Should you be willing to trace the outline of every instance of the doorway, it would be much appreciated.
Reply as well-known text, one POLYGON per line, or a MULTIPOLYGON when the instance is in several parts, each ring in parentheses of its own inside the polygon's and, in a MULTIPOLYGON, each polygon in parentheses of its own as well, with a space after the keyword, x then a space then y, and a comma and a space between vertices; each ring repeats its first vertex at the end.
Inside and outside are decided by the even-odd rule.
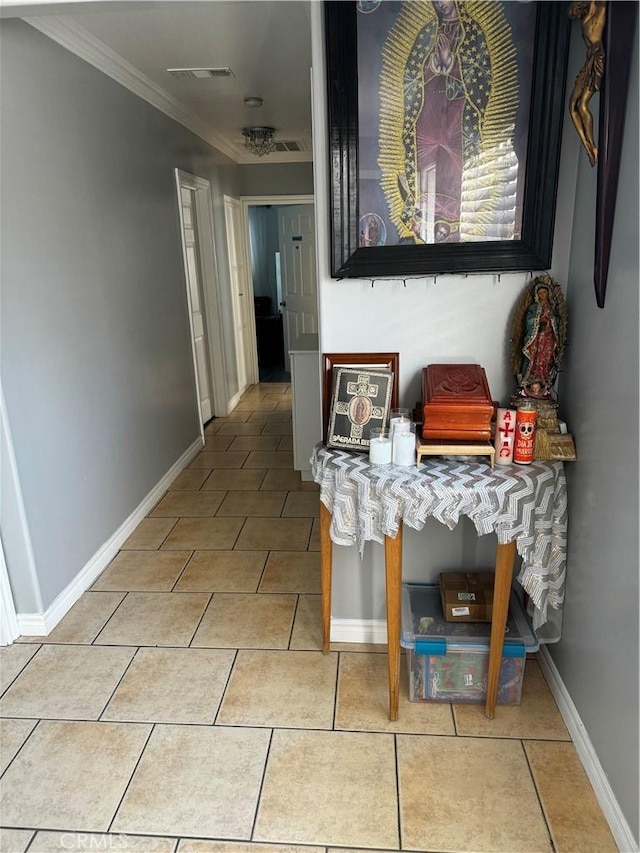
POLYGON ((315 257, 315 226, 313 196, 276 196, 272 197, 246 197, 242 199, 245 217, 250 273, 253 291, 259 382, 290 382, 289 347, 300 333, 317 330, 317 277, 315 257), (306 302, 303 320, 298 297, 304 295, 306 302))
POLYGON ((213 212, 209 180, 175 169, 186 287, 200 427, 213 416, 223 416, 228 413, 226 367, 213 227, 213 212))

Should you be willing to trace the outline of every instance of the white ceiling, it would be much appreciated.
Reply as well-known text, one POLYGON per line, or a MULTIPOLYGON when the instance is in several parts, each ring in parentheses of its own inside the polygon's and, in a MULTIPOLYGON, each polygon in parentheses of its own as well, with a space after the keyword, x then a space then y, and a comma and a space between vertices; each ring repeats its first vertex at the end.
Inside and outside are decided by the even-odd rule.
POLYGON ((0 4, 2 18, 18 15, 186 125, 238 163, 311 161, 311 106, 310 83, 311 49, 309 0, 162 0, 155 2, 124 0, 109 2, 22 3, 6 0, 0 4), (303 151, 292 153, 275 153, 259 159, 245 151, 241 128, 252 125, 267 125, 276 128, 275 141, 296 141, 303 151), (176 79, 167 73, 167 68, 214 67, 231 66, 233 78, 176 79), (250 109, 242 103, 245 96, 261 96, 264 106, 250 109))

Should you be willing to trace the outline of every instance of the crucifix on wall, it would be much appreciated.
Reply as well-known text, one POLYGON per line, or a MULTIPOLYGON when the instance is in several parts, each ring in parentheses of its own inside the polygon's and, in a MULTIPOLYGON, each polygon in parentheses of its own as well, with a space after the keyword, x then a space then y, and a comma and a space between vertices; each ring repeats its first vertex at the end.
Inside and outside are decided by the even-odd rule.
POLYGON ((587 58, 576 79, 569 101, 570 114, 592 166, 598 164, 597 180, 594 278, 597 306, 604 308, 615 211, 630 68, 638 3, 634 0, 590 0, 590 2, 571 2, 569 12, 570 17, 581 20, 583 38, 587 46, 587 58), (593 133, 593 120, 589 106, 591 99, 596 91, 600 91, 600 102, 597 145, 593 133))

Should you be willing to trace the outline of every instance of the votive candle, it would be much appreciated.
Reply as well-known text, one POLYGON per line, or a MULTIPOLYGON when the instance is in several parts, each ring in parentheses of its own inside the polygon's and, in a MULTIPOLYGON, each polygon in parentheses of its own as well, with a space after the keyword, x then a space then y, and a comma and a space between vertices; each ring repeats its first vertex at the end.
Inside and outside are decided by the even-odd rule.
POLYGON ((372 428, 370 433, 369 454, 369 460, 372 465, 381 465, 390 464, 392 459, 392 441, 388 429, 382 427, 380 428, 372 428))

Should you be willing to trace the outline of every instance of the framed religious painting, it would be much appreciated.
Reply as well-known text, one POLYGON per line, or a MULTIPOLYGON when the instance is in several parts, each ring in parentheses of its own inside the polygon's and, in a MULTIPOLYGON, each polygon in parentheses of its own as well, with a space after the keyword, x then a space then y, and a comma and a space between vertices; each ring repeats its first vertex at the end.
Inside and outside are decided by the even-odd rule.
POLYGON ((322 394, 323 440, 329 446, 364 451, 368 449, 369 431, 371 427, 384 425, 388 421, 389 410, 398 407, 399 353, 324 353, 322 357, 322 394))
POLYGON ((334 278, 400 276, 549 269, 551 260, 569 39, 568 3, 509 0, 326 0, 325 17, 331 185, 331 273, 334 278))

